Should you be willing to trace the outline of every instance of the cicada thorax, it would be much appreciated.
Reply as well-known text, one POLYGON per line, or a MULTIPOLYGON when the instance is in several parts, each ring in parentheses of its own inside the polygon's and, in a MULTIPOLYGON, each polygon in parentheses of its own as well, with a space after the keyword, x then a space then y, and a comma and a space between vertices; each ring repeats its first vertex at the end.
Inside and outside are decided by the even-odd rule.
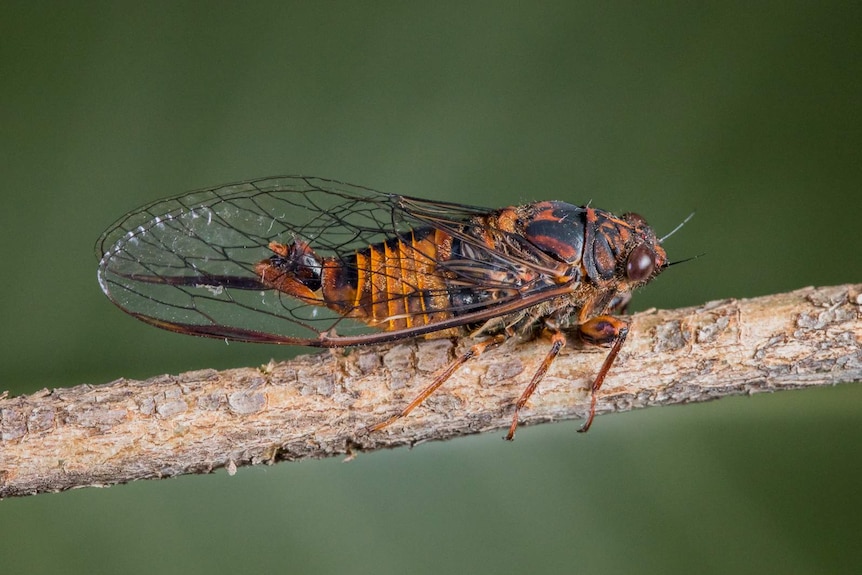
POLYGON ((583 323, 593 316, 620 310, 629 299, 631 290, 652 278, 666 263, 665 254, 651 229, 639 215, 631 213, 619 217, 605 211, 587 207, 580 207, 557 201, 547 201, 530 205, 527 219, 522 227, 524 236, 528 241, 571 266, 565 277, 572 279, 573 295, 566 301, 572 313, 577 313, 576 323, 583 323))

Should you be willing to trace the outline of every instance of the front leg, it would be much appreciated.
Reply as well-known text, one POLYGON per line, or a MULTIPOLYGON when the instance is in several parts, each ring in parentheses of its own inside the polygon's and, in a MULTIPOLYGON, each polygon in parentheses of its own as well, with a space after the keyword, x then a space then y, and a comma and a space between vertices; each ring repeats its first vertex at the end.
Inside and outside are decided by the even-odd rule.
POLYGON ((596 395, 628 335, 629 325, 627 321, 608 315, 601 315, 589 319, 578 327, 578 331, 581 338, 589 343, 600 345, 612 344, 611 348, 592 384, 590 390, 591 397, 590 409, 587 419, 578 432, 585 432, 589 430, 595 416, 596 400, 596 395))

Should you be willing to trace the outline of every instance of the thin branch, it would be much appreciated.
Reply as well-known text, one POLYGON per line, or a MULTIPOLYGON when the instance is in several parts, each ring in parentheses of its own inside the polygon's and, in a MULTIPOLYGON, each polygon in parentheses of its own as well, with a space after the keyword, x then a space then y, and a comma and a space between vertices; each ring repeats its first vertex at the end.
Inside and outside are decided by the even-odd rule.
MULTIPOLYGON (((437 392, 410 415, 382 431, 368 434, 361 430, 392 415, 409 402, 427 382, 469 343, 439 339, 309 355, 259 368, 204 370, 140 381, 121 379, 104 385, 45 390, 12 399, 0 393, 0 498, 90 486, 105 486, 134 480, 206 472, 225 466, 231 474, 241 465, 330 456, 502 429, 509 425, 513 404, 547 352, 548 342, 507 343, 467 363, 437 392)), ((862 284, 801 290, 754 299, 713 302, 693 308, 635 314, 629 338, 599 394, 598 413, 609 413, 650 406, 702 401, 729 395, 862 381, 862 284)), ((529 423, 584 417, 590 401, 586 390, 608 350, 569 342, 522 414, 522 422, 529 423)))

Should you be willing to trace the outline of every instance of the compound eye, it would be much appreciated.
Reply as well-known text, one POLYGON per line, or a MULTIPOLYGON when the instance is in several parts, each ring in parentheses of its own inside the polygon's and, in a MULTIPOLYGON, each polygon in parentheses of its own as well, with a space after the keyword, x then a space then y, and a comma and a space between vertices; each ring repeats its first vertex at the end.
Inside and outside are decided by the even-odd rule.
POLYGON ((656 257, 653 251, 643 243, 634 248, 628 257, 626 264, 626 274, 629 279, 633 281, 642 281, 648 279, 654 271, 656 261, 656 257))

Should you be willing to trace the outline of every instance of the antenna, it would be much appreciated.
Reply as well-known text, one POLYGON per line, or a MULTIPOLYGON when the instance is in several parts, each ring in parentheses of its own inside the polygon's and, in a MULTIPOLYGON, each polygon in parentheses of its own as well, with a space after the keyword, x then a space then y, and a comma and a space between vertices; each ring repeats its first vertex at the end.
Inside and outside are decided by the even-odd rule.
POLYGON ((662 244, 665 240, 671 236, 679 230, 694 216, 696 212, 694 211, 690 214, 679 224, 670 232, 658 240, 659 244, 662 244))

